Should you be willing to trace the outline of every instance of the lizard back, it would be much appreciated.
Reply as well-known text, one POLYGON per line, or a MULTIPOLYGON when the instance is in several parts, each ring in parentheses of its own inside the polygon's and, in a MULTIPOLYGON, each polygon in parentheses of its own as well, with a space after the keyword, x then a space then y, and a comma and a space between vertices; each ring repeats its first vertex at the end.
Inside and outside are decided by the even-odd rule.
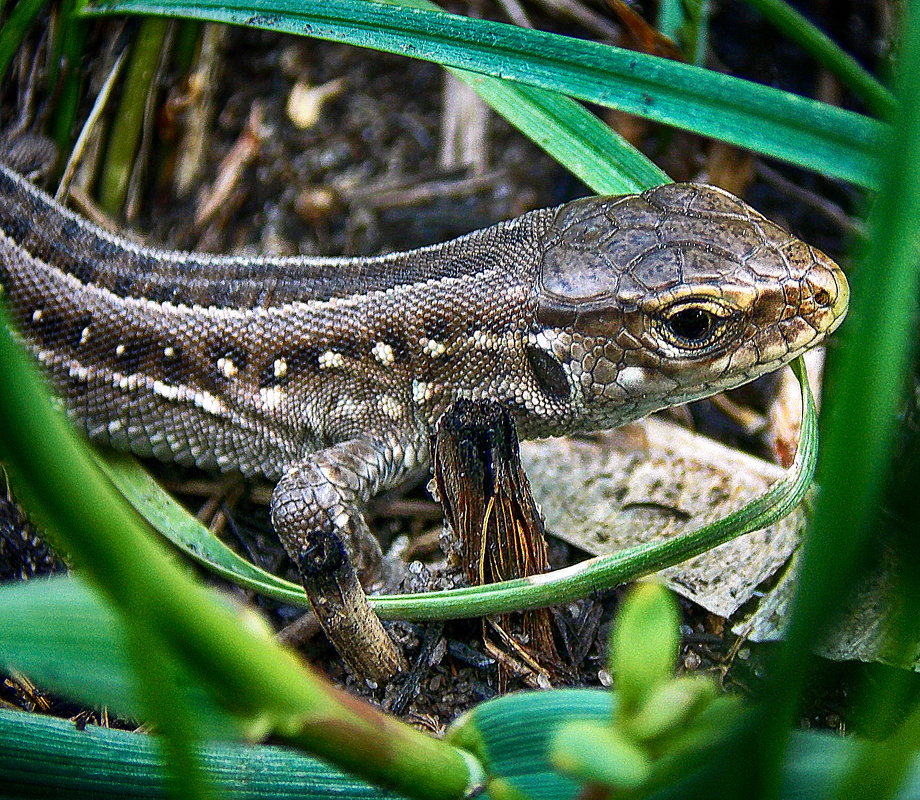
MULTIPOLYGON (((286 465, 310 452, 362 433, 391 429, 417 432, 428 427, 455 395, 453 383, 435 378, 455 353, 448 352, 456 335, 501 336, 514 326, 526 292, 521 272, 534 262, 533 243, 546 215, 541 211, 449 242, 404 253, 367 258, 237 257, 178 252, 144 247, 106 232, 64 208, 20 176, 0 164, 0 283, 11 303, 16 325, 45 367, 75 420, 94 438, 136 453, 182 463, 279 477, 286 465)), ((479 380, 463 363, 454 363, 455 373, 479 380)))

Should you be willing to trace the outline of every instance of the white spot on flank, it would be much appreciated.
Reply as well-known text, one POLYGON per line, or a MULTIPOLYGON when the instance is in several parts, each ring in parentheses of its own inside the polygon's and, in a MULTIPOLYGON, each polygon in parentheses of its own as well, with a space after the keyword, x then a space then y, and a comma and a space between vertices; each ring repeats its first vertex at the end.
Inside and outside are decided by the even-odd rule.
POLYGON ((429 355, 436 358, 442 355, 446 352, 446 347, 444 343, 433 339, 423 338, 422 341, 423 351, 429 355))
POLYGON ((90 336, 90 327, 88 326, 82 329, 81 334, 79 341, 79 345, 81 346, 85 345, 88 341, 90 336))
POLYGON ((279 358, 273 362, 273 374, 276 379, 282 379, 286 377, 288 373, 288 365, 285 359, 279 358))
POLYGON ((379 340, 373 347, 372 352, 377 361, 383 365, 391 365, 395 360, 394 352, 391 346, 379 340))
POLYGON ((122 424, 121 420, 115 420, 109 421, 107 428, 109 434, 113 434, 119 432, 122 428, 122 424))
POLYGON ((68 373, 70 377, 84 382, 88 379, 90 373, 89 369, 81 365, 72 363, 68 369, 68 373))
POLYGON ((156 379, 152 386, 152 391, 157 395, 168 400, 175 400, 179 398, 180 394, 179 388, 165 383, 156 379))
POLYGON ((43 309, 36 309, 32 315, 32 323, 38 323, 41 319, 43 315, 43 309))
POLYGON ((166 346, 163 351, 164 357, 171 359, 175 357, 176 353, 175 348, 171 346, 166 346))
POLYGON ((115 356, 120 357, 124 355, 126 349, 124 344, 118 344, 115 349, 115 356))
POLYGON ((345 360, 343 355, 332 350, 328 350, 321 354, 318 360, 319 365, 321 369, 342 368, 345 364, 345 360))
POLYGON ((259 398, 263 406, 267 410, 274 410, 278 408, 286 395, 285 390, 278 386, 259 389, 259 398))
POLYGON ((225 378, 232 379, 236 377, 238 373, 238 369, 237 367, 231 358, 225 356, 218 359, 217 364, 218 369, 225 378))
POLYGON ((219 399, 212 395, 202 392, 196 392, 193 398, 195 405, 208 413, 215 415, 226 415, 226 409, 219 399))
POLYGON ((391 419, 395 421, 400 419, 402 415, 402 409, 400 404, 394 397, 387 395, 382 395, 379 399, 379 406, 382 412, 391 419))
POLYGON ((412 394, 414 402, 420 404, 431 399, 432 395, 431 385, 424 381, 413 380, 412 385, 412 394))

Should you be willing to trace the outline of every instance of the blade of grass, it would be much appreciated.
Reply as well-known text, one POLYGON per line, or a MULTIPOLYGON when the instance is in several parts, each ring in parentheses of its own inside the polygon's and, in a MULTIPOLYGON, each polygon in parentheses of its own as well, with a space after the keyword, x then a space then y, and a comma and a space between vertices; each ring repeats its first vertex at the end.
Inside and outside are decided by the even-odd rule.
MULTIPOLYGON (((804 408, 801 438, 795 464, 786 477, 765 495, 716 523, 669 541, 635 546, 610 556, 591 559, 575 566, 531 578, 448 591, 411 595, 374 596, 369 599, 376 612, 384 619, 428 620, 456 618, 510 612, 577 599, 680 562, 735 537, 770 524, 795 508, 810 484, 817 452, 816 413, 807 382, 802 383, 803 366, 793 363, 800 381, 804 408)), ((153 480, 133 458, 108 452, 97 460, 103 470, 133 506, 155 529, 193 558, 229 580, 280 601, 305 606, 303 589, 264 571, 237 555, 173 500, 153 480)))
MULTIPOLYGON (((865 796, 880 800, 892 796, 909 771, 911 755, 920 751, 920 706, 916 699, 916 676, 913 670, 920 634, 920 537, 920 505, 917 501, 916 489, 920 484, 920 428, 909 421, 911 416, 908 411, 906 424, 899 425, 898 445, 893 457, 898 469, 892 472, 886 486, 882 517, 879 521, 882 539, 896 554, 896 565, 891 568, 896 583, 888 598, 885 655, 891 664, 903 665, 904 669, 888 673, 885 681, 865 681, 860 692, 863 696, 858 702, 860 728, 866 729, 870 740, 860 744, 844 778, 837 787, 836 799, 865 796)), ((918 368, 915 349, 913 370, 915 380, 918 368)), ((909 408, 915 404, 907 398, 904 404, 909 408)), ((915 348, 920 334, 915 332, 915 348)))
POLYGON ((6 21, 0 28, 0 84, 6 79, 6 72, 20 44, 31 26, 46 4, 46 0, 19 0, 6 21))
POLYGON ((133 457, 112 451, 104 451, 96 454, 96 462, 131 505, 165 538, 189 556, 226 580, 281 602, 309 608, 309 602, 301 586, 272 575, 234 552, 160 487, 149 474, 133 457))
POLYGON ((784 0, 743 0, 757 10, 778 29, 801 47, 835 75, 847 86, 858 95, 872 112, 884 118, 889 118, 895 109, 894 95, 828 36, 784 0))
POLYGON ((710 8, 709 0, 684 0, 687 11, 687 55, 690 62, 701 67, 705 63, 709 30, 710 8))
MULTIPOLYGON (((0 589, 0 662, 5 670, 16 670, 31 677, 42 689, 92 707, 105 706, 123 719, 143 719, 144 704, 125 643, 132 627, 101 596, 76 577, 61 576, 56 578, 4 584, 0 589)), ((235 719, 219 708, 211 696, 195 683, 192 672, 186 672, 176 680, 182 685, 204 734, 212 738, 239 739, 244 733, 235 719)))
POLYGON ((678 39, 680 31, 686 20, 686 15, 684 5, 682 0, 661 0, 658 4, 658 9, 656 21, 656 26, 660 33, 676 42, 678 39))
MULTIPOLYGON (((164 782, 164 759, 158 751, 156 737, 88 725, 84 730, 67 720, 0 709, 0 784, 4 798, 60 797, 84 800, 105 797, 127 800, 150 800, 167 797, 164 782)), ((239 800, 271 800, 276 797, 297 800, 329 800, 332 796, 354 800, 400 800, 404 795, 376 788, 317 759, 279 746, 250 746, 228 743, 208 743, 199 752, 204 770, 222 796, 239 800)))
POLYGON ((122 213, 136 151, 140 140, 147 98, 154 91, 153 80, 167 31, 168 20, 151 18, 144 20, 133 43, 122 95, 112 128, 100 182, 99 196, 101 208, 110 216, 117 217, 122 213))
POLYGON ((181 666, 166 642, 153 635, 155 628, 149 624, 130 626, 122 643, 130 655, 136 675, 140 678, 139 686, 143 709, 143 717, 160 735, 157 740, 164 766, 164 775, 171 797, 192 800, 215 800, 213 788, 200 763, 197 746, 203 734, 197 708, 191 705, 180 681, 181 666))
POLYGON ((619 194, 639 192, 648 188, 670 182, 670 178, 652 162, 577 102, 561 94, 458 70, 454 73, 480 94, 489 105, 599 194, 619 194))
POLYGON ((870 550, 885 479, 892 465, 890 459, 898 408, 916 335, 916 315, 920 277, 916 231, 920 228, 920 2, 913 0, 907 6, 896 87, 899 104, 885 152, 883 184, 869 218, 870 237, 853 272, 851 313, 838 338, 839 353, 828 365, 827 383, 832 387, 825 406, 825 440, 819 473, 822 489, 816 501, 813 523, 805 544, 801 572, 787 637, 776 669, 771 678, 762 739, 747 772, 762 796, 775 796, 777 775, 788 727, 792 721, 805 678, 804 664, 814 638, 834 615, 870 550))
POLYGON ((696 67, 596 43, 445 13, 356 0, 307 1, 291 0, 199 0, 195 4, 173 0, 115 0, 84 6, 87 14, 150 13, 210 20, 288 32, 384 50, 548 89, 719 139, 869 187, 876 186, 878 147, 883 126, 875 120, 802 97, 696 67))
MULTIPOLYGON (((147 800, 164 797, 162 785, 162 763, 150 738, 118 730, 89 726, 82 730, 66 720, 0 709, 0 783, 7 798, 55 797, 94 798, 102 793, 127 800, 147 800)), ((559 775, 548 761, 546 743, 558 726, 577 719, 600 722, 609 719, 615 699, 612 692, 580 689, 518 693, 481 704, 459 720, 449 736, 455 744, 475 750, 495 774, 507 776, 507 783, 533 800, 565 800, 578 790, 577 784, 559 775)), ((269 800, 287 798, 302 800, 328 800, 331 796, 360 800, 400 800, 394 793, 378 790, 317 760, 283 747, 216 743, 201 748, 204 767, 220 789, 237 800, 269 800)), ((851 763, 857 742, 817 732, 795 732, 784 768, 784 797, 811 800, 827 797, 840 773, 851 763)), ((708 783, 690 778, 666 791, 664 797, 715 797, 711 776, 708 783)), ((914 759, 910 782, 898 795, 899 800, 920 796, 920 764, 914 759)), ((500 795, 487 791, 481 800, 499 800, 500 795)))
POLYGON ((52 137, 61 155, 69 151, 80 98, 81 75, 79 69, 79 61, 86 38, 88 27, 86 21, 77 17, 74 13, 76 0, 62 0, 60 11, 60 23, 55 29, 55 40, 53 46, 53 68, 48 77, 48 86, 51 93, 57 90, 57 99, 54 116, 50 124, 52 137))

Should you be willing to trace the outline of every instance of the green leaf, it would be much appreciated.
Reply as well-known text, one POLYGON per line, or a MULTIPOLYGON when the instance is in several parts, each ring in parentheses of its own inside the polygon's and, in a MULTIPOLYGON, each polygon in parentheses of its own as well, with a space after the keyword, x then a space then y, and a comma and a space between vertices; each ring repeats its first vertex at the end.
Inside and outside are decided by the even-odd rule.
POLYGON ((680 613, 675 599, 671 592, 654 581, 639 582, 629 593, 619 611, 611 637, 609 666, 621 698, 621 713, 625 718, 635 714, 650 694, 673 678, 680 641, 680 613))
POLYGON ((139 28, 133 44, 118 109, 113 118, 113 124, 106 156, 103 160, 103 171, 100 181, 100 204, 103 210, 112 217, 116 217, 122 213, 128 189, 137 148, 141 138, 146 110, 151 94, 156 92, 155 77, 167 31, 167 21, 159 19, 146 19, 139 28))
MULTIPOLYGON (((0 784, 5 798, 62 797, 86 800, 105 796, 136 800, 165 797, 162 761, 155 737, 90 726, 80 730, 71 721, 0 709, 0 784)), ((579 719, 599 721, 610 716, 612 699, 607 691, 559 690, 550 692, 524 693, 482 704, 467 716, 486 733, 481 755, 492 753, 491 770, 532 800, 572 800, 582 788, 577 783, 556 773, 547 760, 547 737, 565 723, 579 719)), ((283 747, 214 743, 200 748, 203 767, 219 790, 238 800, 352 798, 356 800, 398 800, 403 796, 370 787, 321 761, 283 747)), ((784 765, 782 797, 810 800, 827 797, 858 747, 856 741, 813 732, 795 732, 784 765)), ((704 769, 699 777, 684 775, 669 788, 668 797, 714 797, 719 788, 718 774, 704 769)), ((912 778, 896 797, 906 800, 920 795, 920 764, 914 757, 912 778)), ((489 786, 482 800, 500 800, 489 786)))
POLYGON ((310 606, 302 587, 267 572, 233 551, 159 486, 134 457, 110 450, 99 450, 96 455, 96 462, 125 498, 155 530, 190 557, 226 580, 281 602, 304 607, 310 606))
POLYGON ((877 185, 879 148, 883 126, 875 120, 816 101, 715 72, 598 43, 438 12, 359 0, 263 0, 200 0, 196 3, 173 0, 118 0, 84 6, 87 14, 143 13, 173 15, 289 32, 388 51, 539 87, 723 140, 868 187, 877 185))
POLYGON ((476 91, 495 110, 599 194, 621 194, 638 192, 671 181, 667 175, 625 140, 573 99, 557 93, 461 70, 451 70, 476 91))
MULTIPOLYGON (((136 800, 185 796, 180 790, 167 795, 162 741, 154 736, 92 726, 82 729, 67 720, 0 709, 0 793, 5 798, 61 797, 70 800, 97 800, 102 797, 136 800)), ((354 800, 399 800, 407 796, 380 789, 346 774, 324 762, 291 749, 275 746, 252 746, 230 743, 207 743, 198 752, 203 771, 222 796, 236 800, 271 800, 278 797, 293 800, 328 800, 334 796, 354 800)))
POLYGON ((32 24, 44 8, 48 0, 19 0, 7 19, 0 28, 0 82, 4 81, 7 70, 19 46, 23 40, 32 24))
MULTIPOLYGON (((119 614, 94 591, 76 578, 57 577, 4 585, 0 589, 0 663, 5 671, 18 671, 26 675, 42 689, 67 697, 92 707, 106 706, 121 718, 143 719, 144 703, 127 646, 128 628, 119 614)), ((179 680, 190 704, 196 709, 197 723, 205 736, 223 738, 239 738, 242 732, 232 717, 220 710, 208 693, 197 687, 190 674, 186 671, 179 680)))
MULTIPOLYGON (((660 685, 646 696, 641 706, 625 726, 631 735, 642 741, 651 741, 672 734, 679 729, 685 731, 694 718, 714 701, 718 695, 717 685, 710 677, 701 675, 685 675, 668 681, 660 685)), ((668 740, 667 745, 669 750, 673 743, 668 740)))
POLYGON ((628 739, 616 728, 604 723, 581 721, 575 721, 562 726, 555 735, 550 746, 551 758, 555 766, 563 772, 585 782, 600 783, 617 793, 633 791, 644 783, 651 774, 651 761, 643 749, 628 739))
MULTIPOLYGON (((917 231, 920 226, 920 1, 907 2, 895 90, 898 106, 884 151, 883 185, 869 214, 869 241, 861 248, 853 272, 850 312, 836 339, 836 349, 829 354, 826 384, 834 390, 828 393, 822 415, 824 438, 820 468, 820 484, 811 525, 803 547, 798 588, 792 606, 790 623, 765 699, 758 747, 745 774, 755 795, 773 793, 789 727, 795 717, 808 672, 804 667, 811 649, 831 620, 836 619, 864 569, 878 557, 881 502, 887 477, 902 468, 891 457, 898 432, 903 397, 918 339, 917 313, 920 284, 917 231)), ((860 764, 847 787, 852 797, 882 797, 881 783, 891 784, 907 766, 915 745, 907 738, 887 749, 891 760, 860 764)), ((897 644, 915 655, 916 639, 897 644)), ((915 572, 915 564, 903 568, 915 572)))
POLYGON ((460 717, 449 727, 446 737, 451 743, 470 752, 482 762, 489 775, 504 778, 531 800, 566 800, 576 797, 580 787, 577 782, 559 773, 550 761, 550 744, 558 729, 567 722, 578 720, 599 724, 609 720, 616 701, 615 694, 605 691, 578 689, 561 689, 547 692, 526 692, 509 695, 479 705, 460 717))
POLYGON ((851 89, 858 94, 873 112, 888 119, 895 110, 894 95, 829 37, 784 0, 745 0, 747 4, 758 10, 761 14, 781 31, 807 51, 851 89))

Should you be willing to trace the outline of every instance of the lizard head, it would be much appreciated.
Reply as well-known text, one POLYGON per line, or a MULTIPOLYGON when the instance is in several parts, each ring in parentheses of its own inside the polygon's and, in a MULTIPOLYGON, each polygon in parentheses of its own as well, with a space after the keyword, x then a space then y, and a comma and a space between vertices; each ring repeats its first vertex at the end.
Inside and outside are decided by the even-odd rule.
POLYGON ((844 273, 830 258, 781 229, 737 198, 720 189, 696 184, 669 184, 636 195, 578 200, 558 208, 552 220, 536 282, 536 325, 528 339, 534 353, 527 355, 539 383, 568 396, 569 407, 585 428, 614 426, 662 407, 703 397, 748 381, 776 369, 817 344, 839 325, 847 310, 849 291, 844 273))

